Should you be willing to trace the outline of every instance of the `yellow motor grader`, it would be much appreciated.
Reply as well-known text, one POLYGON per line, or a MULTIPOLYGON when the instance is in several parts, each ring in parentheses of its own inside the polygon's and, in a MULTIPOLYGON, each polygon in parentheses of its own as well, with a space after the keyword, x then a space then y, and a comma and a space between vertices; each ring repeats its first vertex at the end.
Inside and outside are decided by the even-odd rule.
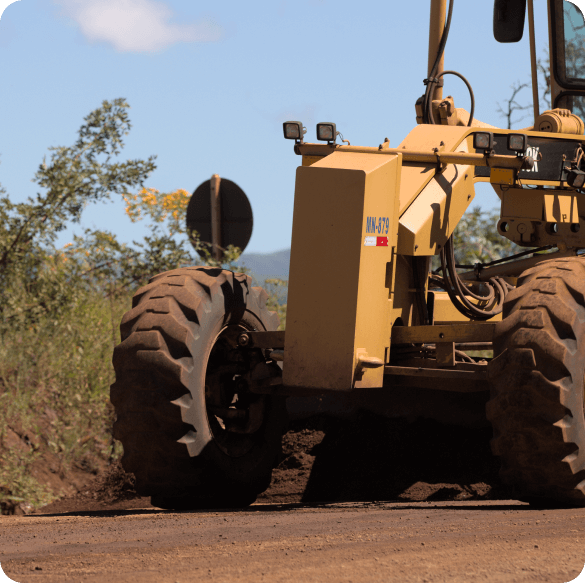
POLYGON ((286 331, 278 331, 278 317, 266 308, 266 292, 252 285, 250 276, 210 267, 187 267, 157 275, 134 295, 133 306, 121 322, 121 342, 113 354, 116 378, 110 393, 117 415, 113 434, 124 444, 123 468, 135 474, 138 492, 151 496, 154 505, 169 508, 248 505, 268 486, 280 453, 287 415, 286 398, 300 395, 338 397, 357 394, 361 403, 419 389, 446 399, 451 393, 489 393, 486 412, 494 432, 492 451, 502 459, 501 479, 526 501, 585 506, 585 256, 585 150, 584 125, 577 113, 585 111, 585 23, 579 10, 567 0, 548 0, 552 110, 539 113, 532 0, 495 0, 493 31, 498 42, 517 42, 522 36, 526 19, 529 26, 534 96, 534 125, 522 130, 505 130, 474 120, 473 92, 464 76, 442 66, 455 0, 431 0, 429 59, 425 94, 416 102, 417 125, 396 149, 386 141, 369 148, 338 142, 335 123, 317 124, 318 143, 306 143, 302 122, 284 122, 283 131, 302 160, 296 176, 286 331), (505 259, 461 267, 455 260, 453 233, 473 199, 477 182, 489 182, 502 202, 497 232, 525 250, 505 259), (443 98, 443 83, 449 74, 459 76, 469 87, 472 104, 469 112, 455 107, 452 97, 443 98), (430 270, 432 257, 437 256, 441 267, 430 270), (481 349, 493 358, 472 356, 481 349))

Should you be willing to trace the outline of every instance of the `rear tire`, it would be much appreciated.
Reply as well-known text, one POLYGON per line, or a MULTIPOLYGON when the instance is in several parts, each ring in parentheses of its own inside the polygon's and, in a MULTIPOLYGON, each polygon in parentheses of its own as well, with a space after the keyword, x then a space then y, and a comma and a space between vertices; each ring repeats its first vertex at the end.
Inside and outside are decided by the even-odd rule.
POLYGON ((256 363, 265 359, 260 350, 241 349, 235 339, 244 330, 276 330, 279 317, 266 309, 267 294, 260 288, 252 288, 250 277, 215 268, 179 268, 159 275, 135 294, 132 309, 124 317, 121 324, 122 343, 115 348, 113 360, 117 379, 111 388, 111 399, 117 414, 113 435, 122 442, 124 449, 122 463, 125 470, 135 474, 138 494, 151 496, 153 505, 174 509, 247 506, 270 485, 272 470, 280 455, 282 435, 286 424, 285 402, 282 397, 252 394, 242 377, 256 363))
POLYGON ((585 262, 578 257, 546 261, 523 273, 516 289, 510 292, 504 304, 502 322, 497 324, 494 342, 494 358, 489 366, 489 375, 492 383, 491 398, 487 406, 487 415, 494 429, 492 452, 501 458, 502 465, 500 474, 503 482, 511 486, 520 498, 538 504, 585 506, 585 428, 584 405, 585 353, 585 262))

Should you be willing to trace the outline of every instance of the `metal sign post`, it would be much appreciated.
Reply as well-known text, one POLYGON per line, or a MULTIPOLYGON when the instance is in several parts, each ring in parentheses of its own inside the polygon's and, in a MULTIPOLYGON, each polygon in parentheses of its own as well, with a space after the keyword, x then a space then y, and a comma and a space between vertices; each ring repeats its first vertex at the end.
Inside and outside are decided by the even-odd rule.
POLYGON ((219 174, 215 174, 211 176, 210 185, 211 220, 212 257, 216 260, 220 260, 223 254, 221 236, 221 211, 220 186, 221 180, 219 174))
POLYGON ((253 215, 249 200, 244 192, 237 184, 226 178, 220 178, 219 174, 214 174, 210 179, 200 184, 195 190, 188 204, 186 220, 186 229, 188 233, 197 233, 191 241, 201 257, 207 259, 210 253, 213 260, 222 261, 225 257, 224 249, 231 245, 243 251, 251 238, 253 226, 253 215))

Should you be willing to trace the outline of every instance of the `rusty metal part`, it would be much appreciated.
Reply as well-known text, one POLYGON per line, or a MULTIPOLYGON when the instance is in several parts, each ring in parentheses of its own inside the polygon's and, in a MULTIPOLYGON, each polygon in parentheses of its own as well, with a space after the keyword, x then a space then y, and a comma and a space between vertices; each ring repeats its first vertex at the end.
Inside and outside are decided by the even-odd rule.
POLYGON ((454 342, 438 342, 435 349, 436 355, 437 365, 442 368, 443 367, 451 367, 455 366, 456 359, 455 358, 456 354, 454 342))
POLYGON ((465 393, 485 392, 489 390, 489 382, 487 378, 487 362, 458 362, 449 369, 440 367, 437 360, 433 358, 411 358, 400 362, 400 365, 385 366, 386 381, 390 381, 390 386, 395 386, 430 389, 439 391, 465 393))
MULTIPOLYGON (((492 342, 465 342, 463 343, 455 343, 455 348, 458 350, 490 350, 492 347, 492 342)), ((395 349, 398 354, 405 354, 411 352, 418 352, 422 350, 435 350, 437 344, 431 343, 426 343, 421 346, 416 346, 398 345, 395 349)))
POLYGON ((386 375, 391 375, 414 376, 440 378, 458 380, 456 379, 467 380, 476 379, 483 380, 487 380, 487 365, 478 365, 478 370, 447 370, 442 368, 409 367, 388 365, 383 368, 386 375))
POLYGON ((285 336, 285 331, 252 331, 250 332, 246 332, 240 335, 238 339, 239 346, 245 346, 270 349, 279 349, 284 348, 285 336))
POLYGON ((492 342, 467 342, 465 343, 456 343, 455 346, 457 349, 465 351, 466 350, 476 351, 483 350, 490 350, 494 347, 492 342))
POLYGON ((487 322, 489 323, 465 323, 449 325, 425 326, 395 326, 392 330, 392 345, 398 344, 423 343, 440 343, 453 342, 457 343, 474 342, 491 342, 493 337, 496 324, 487 322))

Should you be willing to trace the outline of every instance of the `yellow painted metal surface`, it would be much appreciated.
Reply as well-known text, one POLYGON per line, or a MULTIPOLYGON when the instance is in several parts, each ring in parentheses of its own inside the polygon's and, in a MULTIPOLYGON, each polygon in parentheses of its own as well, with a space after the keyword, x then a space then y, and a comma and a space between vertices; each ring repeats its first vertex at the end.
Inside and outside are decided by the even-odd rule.
POLYGON ((310 166, 315 163, 322 159, 324 157, 320 156, 304 155, 302 157, 302 166, 310 166))
POLYGON ((402 321, 402 325, 409 325, 413 323, 413 307, 415 299, 415 295, 413 291, 414 284, 412 270, 411 258, 405 256, 394 254, 393 259, 395 266, 395 273, 392 279, 393 284, 390 290, 390 296, 392 300, 390 321, 394 324, 399 317, 402 321))
POLYGON ((585 220, 579 217, 578 200, 580 195, 567 190, 510 188, 502 193, 502 205, 501 218, 498 224, 499 233, 519 245, 540 247, 541 246, 562 244, 565 248, 576 249, 585 247, 585 220), (553 231, 552 224, 557 224, 553 231), (580 228, 573 228, 578 224, 580 228))
MULTIPOLYGON (((458 322, 468 322, 470 321, 456 309, 446 292, 433 291, 434 299, 434 325, 441 325, 452 324, 458 322)), ((501 314, 499 314, 488 321, 493 322, 501 320, 501 314)))
POLYGON ((493 184, 508 185, 510 186, 514 184, 515 173, 513 169, 493 168, 490 173, 490 182, 493 184))
MULTIPOLYGON (((433 177, 410 206, 400 217, 398 245, 398 253, 406 255, 425 256, 437 254, 445 244, 475 196, 473 176, 474 170, 473 166, 459 165, 449 165, 443 172, 433 177)), ((458 151, 467 152, 467 144, 465 142, 458 147, 458 151)))
POLYGON ((544 194, 544 190, 513 188, 503 192, 502 197, 501 215, 507 217, 519 217, 536 220, 543 220, 544 194))
POLYGON ((544 194, 545 218, 546 222, 553 223, 579 223, 579 219, 577 199, 577 195, 560 195, 557 193, 553 194, 544 194))
MULTIPOLYGON (((459 151, 457 147, 473 129, 464 127, 422 124, 414 127, 398 147, 407 150, 431 151, 436 147, 439 151, 452 152, 459 151)), ((406 211, 418 194, 434 176, 435 166, 422 167, 403 165, 400 189, 400 215, 406 211)))
POLYGON ((401 156, 382 156, 360 153, 334 153, 310 166, 297 168, 291 254, 283 383, 288 387, 346 391, 356 387, 382 387, 383 367, 360 369, 357 357, 359 351, 388 363, 392 304, 387 279, 392 280, 392 249, 396 246, 398 214, 398 190, 400 186, 401 156))
POLYGON ((493 340, 495 329, 495 322, 478 322, 456 323, 449 325, 421 326, 399 327, 394 330, 394 341, 397 343, 410 344, 445 342, 489 342, 493 340))

